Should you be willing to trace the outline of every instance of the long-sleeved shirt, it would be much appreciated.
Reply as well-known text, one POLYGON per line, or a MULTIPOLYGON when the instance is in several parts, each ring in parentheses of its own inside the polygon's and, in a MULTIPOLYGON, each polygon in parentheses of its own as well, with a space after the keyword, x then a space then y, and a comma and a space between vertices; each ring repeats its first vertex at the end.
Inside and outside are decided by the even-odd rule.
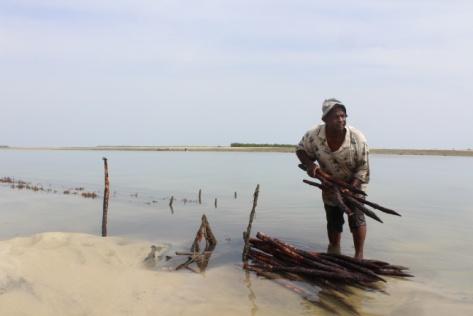
MULTIPOLYGON (((325 130, 325 124, 320 124, 309 130, 302 138, 298 145, 296 150, 304 150, 310 159, 319 163, 321 170, 339 179, 349 182, 356 178, 360 180, 362 184, 362 189, 366 190, 366 185, 369 181, 369 150, 366 139, 362 133, 356 129, 347 125, 346 130, 345 138, 340 148, 333 152, 330 148, 327 142, 325 130)), ((333 196, 328 192, 323 192, 323 197, 324 203, 331 205, 335 205, 333 196)))

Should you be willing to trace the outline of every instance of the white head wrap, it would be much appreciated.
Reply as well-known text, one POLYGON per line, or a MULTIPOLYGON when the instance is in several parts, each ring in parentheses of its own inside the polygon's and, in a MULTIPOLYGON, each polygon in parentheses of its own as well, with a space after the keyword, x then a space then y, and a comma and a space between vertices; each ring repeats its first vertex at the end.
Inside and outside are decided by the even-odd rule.
POLYGON ((339 100, 334 98, 329 98, 331 99, 327 99, 323 102, 322 109, 323 114, 322 115, 322 119, 331 111, 334 106, 338 105, 343 107, 346 113, 346 108, 344 104, 340 101, 339 100))

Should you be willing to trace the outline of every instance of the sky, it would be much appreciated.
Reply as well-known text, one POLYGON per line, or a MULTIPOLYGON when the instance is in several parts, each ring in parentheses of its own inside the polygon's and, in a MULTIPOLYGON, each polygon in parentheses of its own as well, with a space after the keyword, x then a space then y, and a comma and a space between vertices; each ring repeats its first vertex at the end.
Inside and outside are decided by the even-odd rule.
POLYGON ((346 104, 349 123, 364 133, 371 148, 419 148, 462 149, 473 148, 473 1, 415 0, 372 1, 260 0, 187 0, 1 0, 0 8, 0 145, 21 146, 170 145, 228 145, 233 142, 296 144, 307 130, 320 122, 323 99, 336 97, 346 104))

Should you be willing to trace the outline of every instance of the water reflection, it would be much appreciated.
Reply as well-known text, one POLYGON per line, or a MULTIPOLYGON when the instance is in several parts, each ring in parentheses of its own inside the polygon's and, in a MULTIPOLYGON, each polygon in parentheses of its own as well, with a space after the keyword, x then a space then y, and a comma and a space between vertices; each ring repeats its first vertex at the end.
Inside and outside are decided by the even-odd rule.
POLYGON ((248 297, 249 300, 251 305, 250 314, 251 316, 255 316, 257 313, 258 309, 259 309, 257 304, 256 303, 256 296, 252 288, 251 278, 250 273, 249 271, 245 270, 245 276, 244 283, 249 292, 248 297))

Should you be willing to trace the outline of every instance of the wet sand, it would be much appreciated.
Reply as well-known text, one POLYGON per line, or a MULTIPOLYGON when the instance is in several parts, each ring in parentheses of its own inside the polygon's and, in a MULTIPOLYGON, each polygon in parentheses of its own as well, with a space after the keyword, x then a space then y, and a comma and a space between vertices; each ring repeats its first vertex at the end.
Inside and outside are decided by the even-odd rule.
MULTIPOLYGON (((50 232, 0 241, 0 309, 3 315, 137 315, 287 315, 294 314, 321 315, 332 315, 332 313, 307 303, 291 292, 273 282, 250 275, 247 279, 239 266, 224 266, 211 268, 203 275, 183 271, 171 272, 158 264, 145 265, 143 261, 149 251, 150 243, 115 237, 104 238, 87 234, 50 232)), ((386 294, 370 293, 353 289, 353 294, 344 298, 363 315, 454 315, 471 315, 473 311, 472 297, 462 297, 446 288, 438 288, 426 282, 399 280, 390 278, 385 288, 386 294)), ((332 305, 342 316, 351 314, 327 299, 326 304, 332 305)), ((160 255, 169 250, 168 246, 158 245, 160 255)))

